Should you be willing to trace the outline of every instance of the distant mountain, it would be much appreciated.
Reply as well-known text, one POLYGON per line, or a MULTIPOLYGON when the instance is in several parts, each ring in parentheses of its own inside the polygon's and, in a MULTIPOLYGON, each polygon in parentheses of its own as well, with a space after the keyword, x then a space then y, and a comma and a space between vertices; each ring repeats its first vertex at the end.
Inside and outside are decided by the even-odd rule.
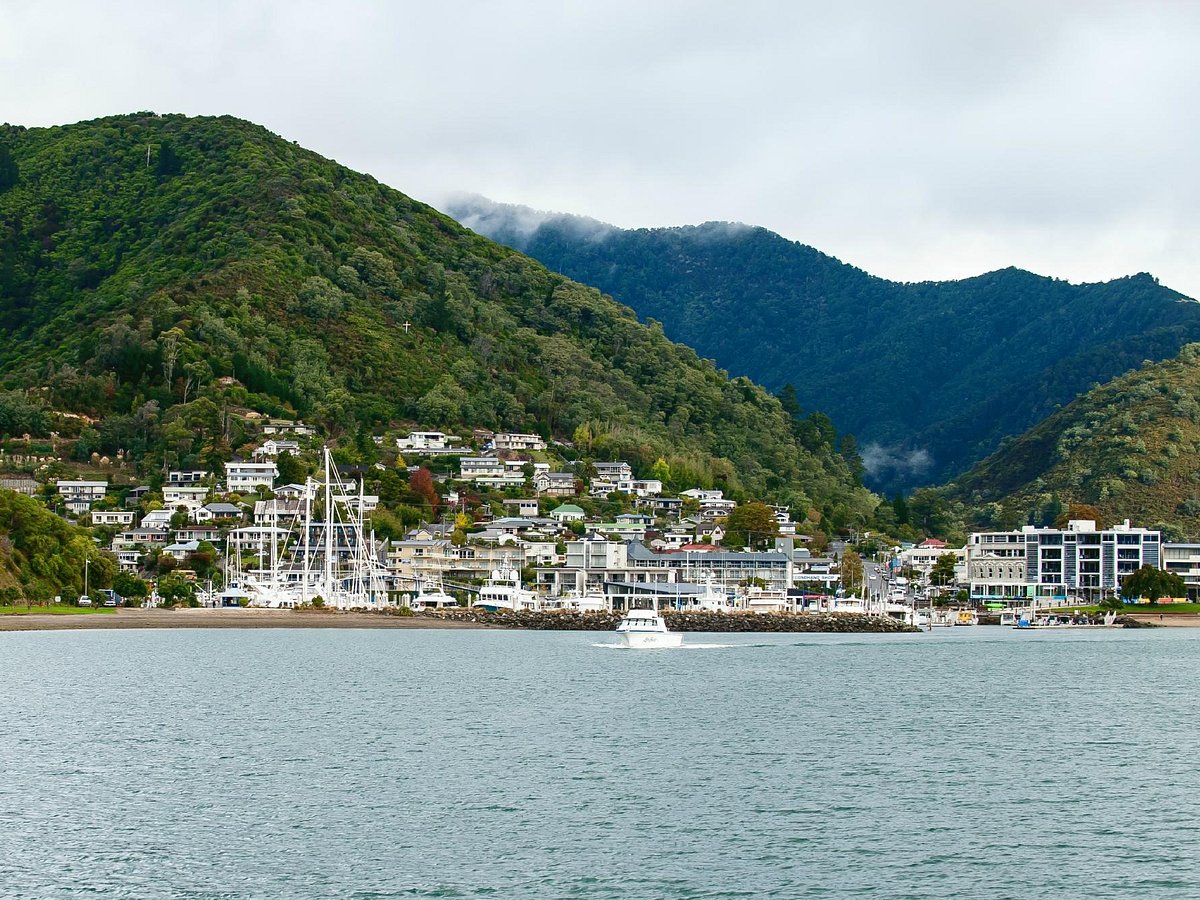
POLYGON ((1187 345, 1175 359, 1150 364, 1090 390, 1016 439, 1012 439, 945 489, 946 497, 960 502, 975 513, 976 523, 1012 526, 1053 520, 1072 504, 1093 505, 1107 522, 1129 518, 1142 525, 1160 525, 1176 537, 1200 533, 1200 344, 1187 345))
POLYGON ((347 444, 391 423, 538 431, 568 440, 581 433, 597 458, 626 458, 644 472, 663 456, 678 480, 704 482, 848 515, 868 516, 875 502, 828 440, 799 444, 794 423, 775 398, 746 379, 732 380, 595 289, 574 282, 381 184, 242 120, 142 113, 50 128, 0 127, 0 387, 0 438, 31 426, 39 404, 75 414, 81 446, 107 454, 123 450, 161 464, 217 466, 231 454, 234 410, 306 417, 347 444))
POLYGON ((959 281, 902 284, 881 279, 762 228, 720 222, 691 227, 624 230, 588 219, 496 204, 479 197, 457 197, 447 204, 449 213, 469 227, 531 255, 550 268, 603 289, 647 319, 660 320, 668 337, 688 344, 734 374, 745 375, 775 390, 792 383, 802 406, 830 414, 838 429, 856 434, 868 467, 869 482, 886 491, 948 479, 994 450, 1003 437, 1023 432, 1084 390, 1150 360, 1169 359, 1187 342, 1200 340, 1200 305, 1143 274, 1100 284, 1075 285, 1011 268, 959 281))

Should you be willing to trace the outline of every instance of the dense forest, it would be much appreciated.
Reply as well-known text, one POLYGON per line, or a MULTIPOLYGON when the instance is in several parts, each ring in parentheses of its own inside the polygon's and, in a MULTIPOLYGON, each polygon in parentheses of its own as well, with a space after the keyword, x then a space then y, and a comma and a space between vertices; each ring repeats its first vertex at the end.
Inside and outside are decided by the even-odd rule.
POLYGON ((688 344, 718 364, 776 390, 791 383, 803 408, 827 411, 838 428, 856 434, 868 466, 867 482, 885 491, 948 480, 995 449, 1003 437, 1021 433, 1087 389, 1151 360, 1169 359, 1187 342, 1200 340, 1200 306, 1143 274, 1102 284, 1076 285, 1011 268, 960 281, 901 284, 875 277, 813 249, 760 228, 718 223, 694 227, 621 230, 592 220, 494 204, 478 197, 453 200, 448 211, 480 232, 522 250, 553 269, 602 288, 646 318, 661 322, 668 337, 688 344))
POLYGON ((940 493, 972 524, 985 527, 1014 527, 1026 524, 1048 524, 1074 505, 1090 507, 1106 524, 1128 518, 1138 524, 1161 528, 1175 540, 1200 534, 1200 345, 1188 345, 1172 360, 1148 365, 1089 391, 1017 439, 1006 440, 1001 448, 940 493))
POLYGON ((878 501, 856 481, 856 461, 823 418, 793 417, 775 396, 743 377, 731 378, 609 297, 481 236, 409 197, 242 120, 139 113, 61 127, 0 129, 0 377, 0 436, 54 430, 87 453, 129 453, 147 465, 217 466, 237 446, 236 419, 246 411, 310 419, 336 440, 351 441, 396 422, 451 429, 482 427, 539 432, 567 440, 582 437, 595 458, 627 458, 642 472, 663 458, 681 482, 724 487, 734 495, 761 495, 849 520, 868 517, 878 501))

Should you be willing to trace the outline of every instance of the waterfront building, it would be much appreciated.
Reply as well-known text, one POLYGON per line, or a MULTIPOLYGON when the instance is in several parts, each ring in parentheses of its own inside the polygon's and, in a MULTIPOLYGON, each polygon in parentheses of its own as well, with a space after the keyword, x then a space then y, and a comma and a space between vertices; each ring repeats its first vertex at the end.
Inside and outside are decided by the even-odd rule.
POLYGON ((1168 542, 1163 544, 1163 568, 1182 577, 1186 586, 1188 599, 1193 601, 1200 600, 1200 543, 1184 543, 1168 542))
POLYGON ((1107 529, 1100 529, 1092 520, 1072 520, 1062 529, 1027 526, 1019 530, 971 533, 967 548, 967 574, 971 600, 1026 603, 1035 598, 1042 602, 1081 600, 1096 600, 1119 591, 1120 580, 1143 565, 1162 566, 1162 533, 1130 525, 1129 520, 1107 529))
POLYGON ((910 568, 918 577, 927 580, 933 567, 943 555, 953 555, 955 559, 955 574, 957 582, 967 581, 967 548, 949 548, 944 541, 929 539, 916 546, 900 550, 896 557, 901 568, 910 568))

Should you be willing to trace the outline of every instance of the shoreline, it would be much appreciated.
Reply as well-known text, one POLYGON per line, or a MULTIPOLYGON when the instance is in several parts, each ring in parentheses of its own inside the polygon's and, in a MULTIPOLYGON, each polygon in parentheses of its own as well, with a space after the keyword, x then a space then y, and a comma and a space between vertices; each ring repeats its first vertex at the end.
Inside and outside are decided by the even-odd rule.
POLYGON ((163 609, 119 608, 112 614, 67 615, 34 613, 0 616, 0 632, 32 631, 193 628, 348 628, 370 629, 385 628, 430 629, 481 629, 491 627, 481 623, 445 620, 416 615, 410 617, 367 612, 309 611, 229 608, 225 609, 193 608, 163 609))

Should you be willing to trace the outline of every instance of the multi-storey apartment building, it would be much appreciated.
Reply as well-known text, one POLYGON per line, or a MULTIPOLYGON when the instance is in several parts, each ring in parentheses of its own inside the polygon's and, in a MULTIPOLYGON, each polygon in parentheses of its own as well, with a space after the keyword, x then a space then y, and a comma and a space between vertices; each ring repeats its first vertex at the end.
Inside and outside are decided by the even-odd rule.
POLYGON ((1027 527, 1015 531, 972 533, 967 548, 967 573, 972 599, 1025 602, 1031 598, 1049 600, 1074 598, 1090 600, 1119 591, 1120 580, 1143 565, 1162 566, 1162 533, 1130 525, 1129 521, 1102 530, 1091 520, 1071 520, 1064 529, 1027 527))

